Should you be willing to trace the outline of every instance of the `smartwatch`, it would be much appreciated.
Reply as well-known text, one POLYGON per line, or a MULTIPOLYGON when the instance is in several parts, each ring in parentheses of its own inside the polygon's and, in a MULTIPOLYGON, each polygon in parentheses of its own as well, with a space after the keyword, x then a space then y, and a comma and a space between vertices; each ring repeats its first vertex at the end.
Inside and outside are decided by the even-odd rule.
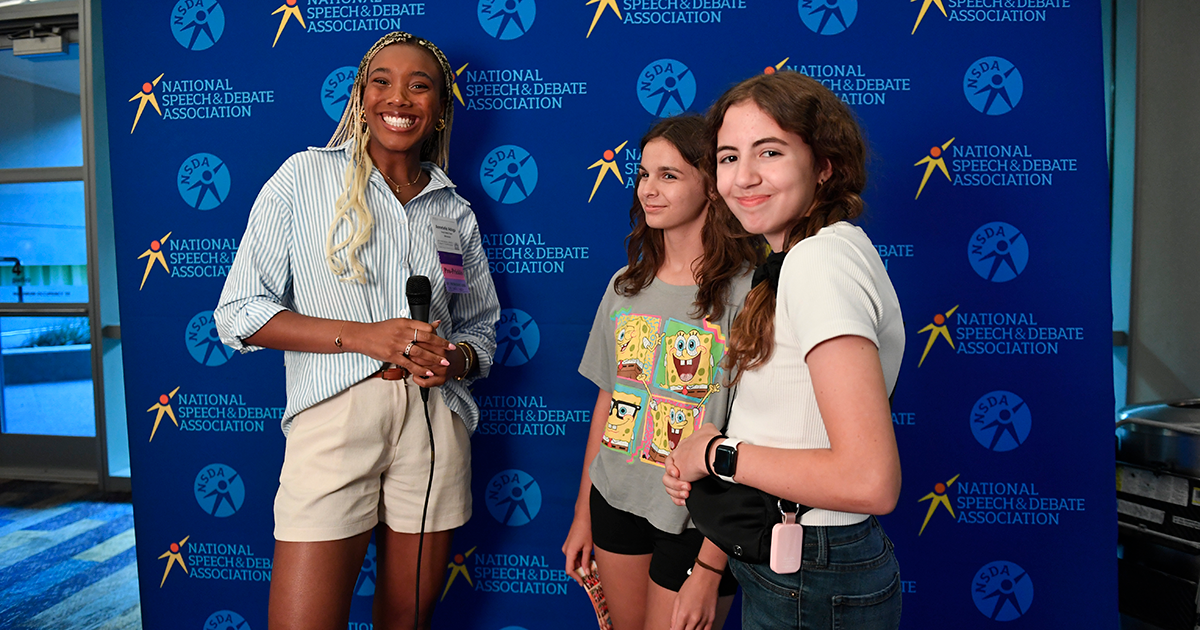
POLYGON ((730 437, 716 446, 712 470, 720 478, 731 483, 736 483, 733 478, 736 471, 738 447, 742 440, 730 437))

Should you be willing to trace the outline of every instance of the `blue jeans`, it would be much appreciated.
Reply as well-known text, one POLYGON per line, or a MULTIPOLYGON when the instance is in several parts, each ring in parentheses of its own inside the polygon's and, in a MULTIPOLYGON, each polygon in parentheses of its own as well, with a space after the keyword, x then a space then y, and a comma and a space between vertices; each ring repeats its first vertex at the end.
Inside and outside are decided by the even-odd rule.
POLYGON ((805 528, 803 560, 800 572, 784 575, 773 572, 768 564, 750 565, 730 557, 729 564, 743 589, 742 630, 795 629, 881 630, 898 628, 901 614, 901 587, 898 567, 892 545, 875 518, 871 517, 862 523, 846 526, 805 528))

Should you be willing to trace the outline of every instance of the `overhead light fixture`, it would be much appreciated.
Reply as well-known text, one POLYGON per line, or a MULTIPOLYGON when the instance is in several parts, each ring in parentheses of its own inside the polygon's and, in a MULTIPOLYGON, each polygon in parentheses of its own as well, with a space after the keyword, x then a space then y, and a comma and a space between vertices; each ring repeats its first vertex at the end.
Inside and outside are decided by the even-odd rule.
POLYGON ((40 37, 27 37, 12 40, 14 56, 24 57, 66 54, 67 50, 64 38, 60 35, 48 35, 40 37))

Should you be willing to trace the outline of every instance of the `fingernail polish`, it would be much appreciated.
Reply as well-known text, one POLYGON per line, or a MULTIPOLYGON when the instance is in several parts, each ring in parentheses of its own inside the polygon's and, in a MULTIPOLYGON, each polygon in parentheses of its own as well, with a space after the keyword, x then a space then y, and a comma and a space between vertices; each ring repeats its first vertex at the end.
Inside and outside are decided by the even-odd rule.
POLYGON ((448 360, 444 359, 441 360, 441 365, 445 366, 449 366, 450 364, 450 362, 448 360))

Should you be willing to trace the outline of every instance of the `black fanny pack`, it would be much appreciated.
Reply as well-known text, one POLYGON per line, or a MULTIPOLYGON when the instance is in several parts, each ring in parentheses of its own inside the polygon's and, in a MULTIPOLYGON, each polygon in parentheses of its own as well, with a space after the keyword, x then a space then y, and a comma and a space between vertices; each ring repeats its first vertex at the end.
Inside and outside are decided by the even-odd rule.
POLYGON ((697 530, 731 557, 750 564, 761 564, 769 561, 773 526, 783 521, 783 513, 796 513, 796 521, 811 508, 793 503, 749 486, 727 482, 711 475, 692 483, 686 504, 697 530))

